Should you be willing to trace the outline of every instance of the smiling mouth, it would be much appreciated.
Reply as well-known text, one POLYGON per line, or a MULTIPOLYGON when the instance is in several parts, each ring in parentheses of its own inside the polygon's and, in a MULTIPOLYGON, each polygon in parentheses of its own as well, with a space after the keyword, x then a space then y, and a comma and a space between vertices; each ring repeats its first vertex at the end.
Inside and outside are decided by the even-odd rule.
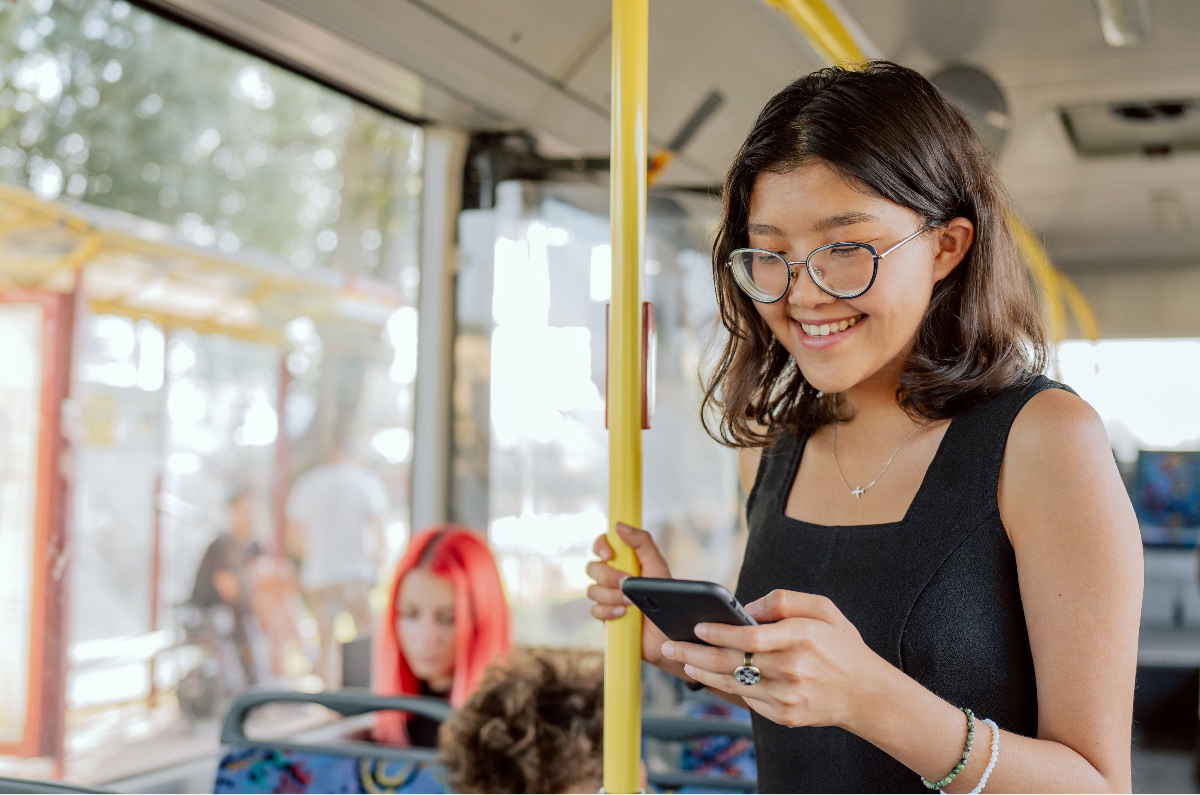
POLYGON ((866 317, 865 313, 854 317, 836 322, 821 324, 808 324, 801 322, 799 325, 806 336, 813 337, 824 337, 840 333, 855 325, 866 317))

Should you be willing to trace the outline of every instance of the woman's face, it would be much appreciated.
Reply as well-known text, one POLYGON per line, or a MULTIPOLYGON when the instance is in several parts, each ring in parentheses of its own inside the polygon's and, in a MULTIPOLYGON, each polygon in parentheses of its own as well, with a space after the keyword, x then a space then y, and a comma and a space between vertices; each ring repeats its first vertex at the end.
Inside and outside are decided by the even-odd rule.
POLYGON ((453 680, 456 648, 455 615, 455 592, 450 581, 419 567, 405 575, 400 585, 396 623, 397 634, 402 652, 414 674, 436 692, 443 692, 449 689, 453 680))
MULTIPOLYGON (((891 369, 909 346, 928 307, 933 287, 963 259, 974 233, 970 220, 959 218, 946 223, 945 230, 932 229, 880 259, 876 281, 864 295, 853 299, 837 299, 821 291, 801 265, 789 295, 774 304, 754 303, 776 337, 795 358, 806 380, 822 393, 840 393, 891 369), (829 335, 820 335, 821 325, 830 325, 829 335), (843 321, 855 324, 834 333, 843 321)), ((835 242, 866 242, 882 253, 922 227, 927 221, 911 210, 858 190, 824 161, 812 161, 784 174, 764 173, 757 176, 751 196, 748 227, 750 247, 777 252, 790 262, 803 261, 816 247, 835 242)))

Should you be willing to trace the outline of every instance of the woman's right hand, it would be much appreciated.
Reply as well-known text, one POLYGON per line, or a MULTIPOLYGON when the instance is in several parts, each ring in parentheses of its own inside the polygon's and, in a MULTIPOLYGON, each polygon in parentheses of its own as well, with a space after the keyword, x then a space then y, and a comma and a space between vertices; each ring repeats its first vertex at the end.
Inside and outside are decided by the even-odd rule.
MULTIPOLYGON (((596 539, 593 550, 600 560, 589 562, 586 573, 596 582, 587 589, 587 595, 594 603, 591 608, 592 616, 604 621, 622 617, 633 603, 621 591, 621 582, 630 575, 613 567, 610 563, 615 556, 605 534, 596 539)), ((618 522, 615 531, 633 550, 640 564, 641 577, 672 578, 668 565, 649 532, 618 522)), ((642 646, 644 660, 658 666, 663 660, 661 649, 667 638, 651 621, 643 621, 642 646)))

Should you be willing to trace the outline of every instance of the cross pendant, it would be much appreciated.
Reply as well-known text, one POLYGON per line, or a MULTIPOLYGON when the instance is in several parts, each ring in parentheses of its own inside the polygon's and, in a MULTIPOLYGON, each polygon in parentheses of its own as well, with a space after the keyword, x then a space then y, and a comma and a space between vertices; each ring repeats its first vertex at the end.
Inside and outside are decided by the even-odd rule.
POLYGON ((865 490, 860 486, 850 491, 856 498, 860 498, 865 490))

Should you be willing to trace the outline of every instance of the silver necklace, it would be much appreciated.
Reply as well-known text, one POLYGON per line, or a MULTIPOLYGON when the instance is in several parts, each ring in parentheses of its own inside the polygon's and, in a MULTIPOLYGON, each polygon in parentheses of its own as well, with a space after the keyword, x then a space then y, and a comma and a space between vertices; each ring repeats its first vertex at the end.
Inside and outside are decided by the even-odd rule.
POLYGON ((927 422, 922 422, 915 427, 898 446, 874 480, 866 486, 850 487, 841 470, 836 455, 837 423, 834 424, 832 454, 836 469, 843 483, 855 498, 859 498, 881 478, 905 443, 919 430, 925 426, 927 422))

